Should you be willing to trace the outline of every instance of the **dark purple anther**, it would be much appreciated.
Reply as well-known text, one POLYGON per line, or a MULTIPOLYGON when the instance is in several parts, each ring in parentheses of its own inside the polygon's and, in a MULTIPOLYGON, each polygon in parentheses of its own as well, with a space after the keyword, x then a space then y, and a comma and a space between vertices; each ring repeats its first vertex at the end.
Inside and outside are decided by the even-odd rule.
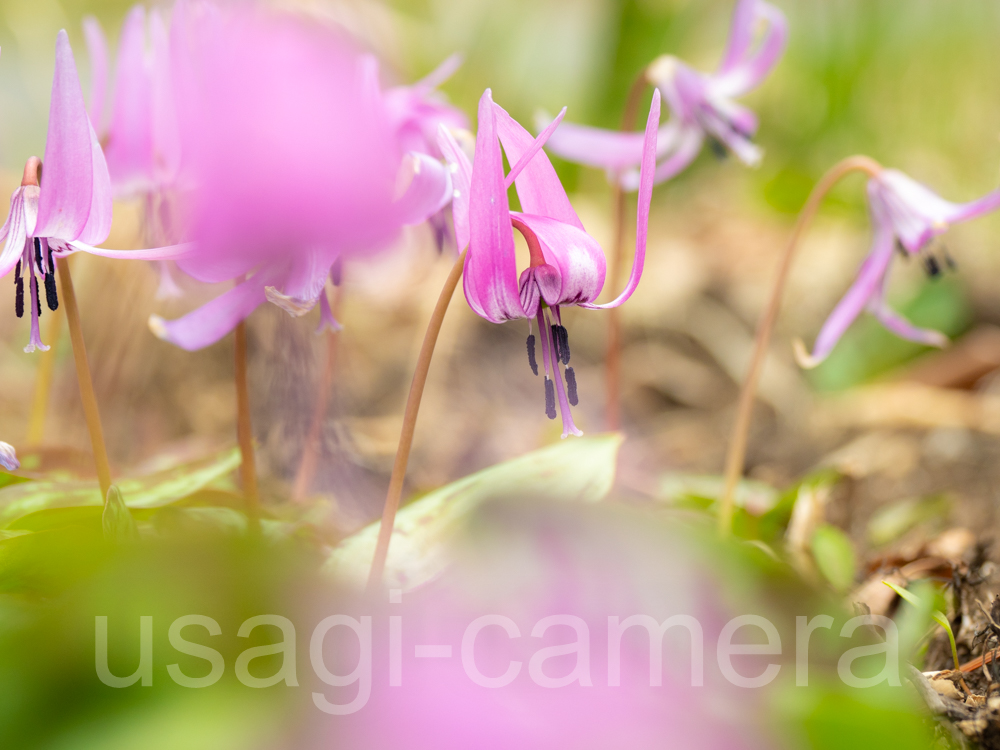
POLYGON ((567 394, 570 405, 575 406, 579 403, 575 373, 572 367, 567 367, 565 370, 565 376, 567 388, 567 394))
POLYGON ((538 365, 537 365, 535 349, 536 340, 534 334, 529 334, 527 341, 527 349, 529 365, 534 375, 538 376, 538 365))
POLYGON ((549 378, 545 376, 545 386, 546 414, 549 419, 555 419, 557 415, 556 408, 555 390, 553 381, 549 378))
POLYGON ((44 276, 44 283, 47 305, 51 311, 56 311, 58 308, 58 299, 55 275, 51 271, 44 276))

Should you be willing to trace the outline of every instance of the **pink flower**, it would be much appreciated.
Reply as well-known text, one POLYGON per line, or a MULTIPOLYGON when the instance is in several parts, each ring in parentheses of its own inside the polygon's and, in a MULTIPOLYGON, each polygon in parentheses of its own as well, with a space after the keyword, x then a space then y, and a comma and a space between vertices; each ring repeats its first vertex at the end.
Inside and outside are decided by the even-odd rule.
POLYGON ((185 166, 194 187, 190 209, 190 234, 196 249, 176 259, 181 270, 208 284, 236 280, 236 287, 175 322, 153 317, 149 323, 157 335, 186 349, 199 349, 220 339, 263 302, 269 301, 299 317, 319 303, 324 320, 334 326, 325 297, 325 281, 341 258, 368 254, 391 243, 404 225, 423 221, 451 199, 450 173, 438 160, 424 154, 404 154, 394 135, 374 69, 343 34, 286 15, 253 6, 213 7, 180 4, 175 8, 173 69, 185 166))
MULTIPOLYGON (((918 328, 890 308, 885 298, 891 262, 897 250, 905 257, 922 255, 927 273, 933 277, 940 275, 943 266, 936 255, 926 249, 930 241, 947 230, 951 224, 979 217, 1000 207, 1000 190, 993 191, 979 199, 961 204, 948 202, 899 171, 887 169, 869 180, 867 187, 869 206, 873 227, 872 245, 854 283, 826 321, 817 337, 812 354, 806 353, 799 343, 796 353, 800 364, 808 368, 817 366, 828 356, 844 333, 863 310, 868 310, 889 330, 903 338, 930 346, 942 347, 948 344, 947 337, 938 331, 918 328)), ((950 267, 953 262, 945 250, 943 261, 950 267)))
POLYGON ((88 117, 71 49, 65 31, 60 31, 56 42, 56 60, 44 161, 44 188, 39 185, 40 162, 34 156, 27 162, 21 186, 11 196, 10 213, 0 232, 0 240, 6 240, 0 259, 0 276, 15 270, 16 314, 23 317, 25 304, 25 284, 27 280, 31 323, 30 342, 25 352, 49 349, 40 339, 38 319, 41 313, 40 286, 44 286, 47 305, 52 311, 58 307, 53 254, 64 254, 103 242, 109 234, 112 217, 111 186, 104 157, 88 117))
POLYGON ((147 42, 147 20, 144 8, 137 4, 127 15, 120 34, 110 124, 105 128, 104 110, 106 98, 108 51, 103 31, 94 17, 84 18, 84 30, 93 69, 90 115, 102 139, 115 195, 123 198, 162 191, 173 186, 180 166, 180 145, 171 79, 169 34, 158 9, 151 10, 148 20, 149 45, 147 42))
MULTIPOLYGON (((181 150, 173 93, 168 32, 159 10, 150 11, 148 26, 150 44, 147 44, 147 21, 144 7, 137 5, 130 11, 123 24, 119 41, 110 125, 105 125, 105 106, 108 77, 108 50, 103 32, 96 18, 86 17, 83 22, 92 69, 90 116, 103 142, 114 194, 120 198, 139 198, 144 202, 146 242, 153 246, 177 241, 178 232, 174 192, 181 163, 181 150)), ((157 298, 177 297, 183 294, 173 279, 168 261, 159 261, 160 283, 157 298)))
MULTIPOLYGON (((721 154, 728 149, 747 165, 756 166, 761 160, 762 152, 751 140, 758 126, 754 112, 732 101, 760 85, 782 56, 787 38, 787 26, 784 16, 778 9, 762 0, 738 0, 724 59, 715 73, 707 74, 695 70, 673 56, 665 55, 652 62, 645 71, 646 79, 661 92, 671 111, 671 118, 659 132, 655 183, 659 184, 677 175, 695 159, 707 138, 721 154), (754 44, 759 25, 764 27, 759 43, 754 44)), ((548 145, 552 152, 571 161, 606 169, 611 176, 619 175, 624 188, 635 191, 640 183, 637 168, 642 158, 643 138, 639 133, 611 131, 566 123, 551 136, 548 145)))
POLYGON ((469 127, 468 119, 462 111, 450 105, 437 88, 451 77, 462 63, 461 56, 456 54, 443 61, 436 69, 419 81, 409 86, 397 86, 384 91, 383 98, 391 124, 402 149, 441 158, 442 154, 437 144, 437 134, 441 125, 449 129, 465 129, 469 127))
MULTIPOLYGON (((541 337, 547 416, 556 418, 556 394, 563 420, 563 437, 582 434, 574 425, 569 406, 577 403, 576 379, 570 360, 568 335, 561 321, 561 307, 571 305, 594 309, 620 306, 632 295, 641 276, 644 261, 660 105, 659 93, 655 91, 645 131, 638 209, 636 254, 631 275, 623 294, 610 303, 595 305, 605 280, 606 261, 601 247, 585 230, 542 147, 562 118, 562 112, 536 140, 493 101, 488 88, 480 101, 474 169, 449 133, 442 129, 440 143, 445 156, 453 166, 456 191, 453 203, 459 247, 469 247, 464 270, 464 288, 468 304, 478 315, 494 323, 521 318, 536 319, 541 337), (517 274, 513 228, 522 233, 530 249, 530 266, 517 274), (524 212, 510 212, 506 189, 514 182, 524 212), (501 142, 513 169, 504 176, 501 142), (565 365, 565 388, 558 364, 565 365)), ((530 366, 537 376, 534 339, 529 326, 528 349, 530 366)))

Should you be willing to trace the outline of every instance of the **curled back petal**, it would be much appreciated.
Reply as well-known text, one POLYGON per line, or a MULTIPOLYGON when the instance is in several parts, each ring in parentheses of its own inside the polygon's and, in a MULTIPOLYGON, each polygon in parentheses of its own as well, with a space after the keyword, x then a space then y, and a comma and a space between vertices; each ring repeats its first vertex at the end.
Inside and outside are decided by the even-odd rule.
POLYGON ((178 319, 169 321, 154 315, 150 317, 149 326, 156 336, 189 351, 198 350, 218 341, 231 331, 255 309, 266 301, 265 288, 275 280, 264 274, 257 274, 190 313, 178 319))
POLYGON ((170 260, 180 262, 197 254, 198 250, 196 243, 191 242, 151 249, 123 250, 100 248, 78 241, 67 243, 72 250, 85 252, 92 255, 117 259, 145 260, 149 261, 170 260))
POLYGON ((816 339, 812 353, 799 363, 806 367, 815 367, 826 359, 836 344, 860 313, 870 305, 871 301, 879 296, 895 249, 895 236, 885 208, 875 199, 871 204, 874 229, 872 248, 862 264, 855 281, 823 325, 816 339))
POLYGON ((90 214, 84 227, 80 232, 77 239, 85 244, 94 245, 104 242, 110 233, 113 215, 113 198, 110 177, 103 153, 93 127, 90 127, 92 166, 93 177, 90 214))
POLYGON ((524 213, 546 216, 583 229, 583 225, 572 206, 552 165, 545 153, 537 150, 536 139, 518 123, 502 108, 494 104, 498 135, 511 164, 516 165, 526 153, 535 150, 535 155, 522 168, 514 181, 524 213))
POLYGON ((496 117, 491 91, 487 88, 480 101, 478 115, 478 129, 469 208, 470 242, 464 268, 463 282, 465 294, 471 308, 482 317, 496 323, 525 316, 519 297, 514 239, 504 178, 503 162, 498 139, 496 117))
MULTIPOLYGON (((653 178, 653 185, 660 184, 671 179, 688 167, 700 153, 704 140, 704 133, 699 127, 689 126, 684 128, 677 140, 677 149, 656 166, 653 178)), ((621 178, 621 185, 624 190, 635 191, 639 189, 641 180, 640 170, 633 169, 624 173, 621 178)))
POLYGON ((39 197, 38 217, 34 235, 68 240, 76 240, 87 224, 93 208, 94 169, 98 161, 94 153, 95 143, 67 34, 63 29, 57 36, 55 73, 53 83, 44 161, 43 187, 39 197))
POLYGON ((505 186, 509 188, 521 173, 535 157, 538 152, 542 149, 553 132, 561 123, 568 109, 564 106, 557 117, 542 130, 527 149, 523 150, 517 162, 513 164, 505 179, 505 186))
POLYGON ((660 97, 659 90, 655 90, 653 95, 645 132, 644 152, 640 174, 640 182, 637 203, 637 215, 636 246, 631 273, 625 288, 619 296, 610 302, 599 305, 587 304, 582 306, 594 309, 600 309, 617 307, 626 302, 636 289, 642 274, 647 244, 648 225, 655 169, 656 142, 660 113, 660 97))
MULTIPOLYGON (((729 97, 742 96, 761 84, 781 58, 787 45, 788 33, 787 21, 783 13, 771 4, 757 0, 742 0, 741 5, 752 6, 753 17, 750 22, 748 45, 738 54, 731 54, 739 51, 732 46, 737 24, 745 22, 746 9, 738 7, 734 17, 733 34, 730 38, 730 48, 722 65, 714 78, 714 82, 720 94, 729 97), (766 25, 755 51, 749 54, 755 30, 754 26, 761 20, 766 25)), ((740 30, 740 43, 744 41, 747 28, 740 30)))

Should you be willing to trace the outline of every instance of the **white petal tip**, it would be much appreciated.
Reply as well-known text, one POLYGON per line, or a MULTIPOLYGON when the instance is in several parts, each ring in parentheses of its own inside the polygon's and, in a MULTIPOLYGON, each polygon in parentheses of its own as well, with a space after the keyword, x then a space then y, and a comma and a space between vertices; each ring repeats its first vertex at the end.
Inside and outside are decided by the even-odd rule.
POLYGON ((288 296, 280 292, 273 286, 265 286, 265 294, 268 301, 284 310, 293 317, 300 317, 311 311, 316 304, 317 300, 302 300, 288 296))
POLYGON ((4 442, 0 442, 0 467, 8 471, 14 471, 20 468, 20 464, 17 458, 15 448, 9 444, 4 442))
POLYGON ((676 72, 678 59, 671 55, 662 55, 650 63, 645 70, 646 81, 652 85, 656 86, 670 82, 673 78, 676 72))
POLYGON ((807 350, 801 339, 796 338, 793 342, 793 352, 796 363, 803 369, 809 370, 813 369, 823 362, 826 357, 813 357, 807 350))
POLYGON ((148 318, 148 326, 151 332, 158 338, 162 340, 168 340, 168 334, 166 322, 161 316, 153 314, 148 318))

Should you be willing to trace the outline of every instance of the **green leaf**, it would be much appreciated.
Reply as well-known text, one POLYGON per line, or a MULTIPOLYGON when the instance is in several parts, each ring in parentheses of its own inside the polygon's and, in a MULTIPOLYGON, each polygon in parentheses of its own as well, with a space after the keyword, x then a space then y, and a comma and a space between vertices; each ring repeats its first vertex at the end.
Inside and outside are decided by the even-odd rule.
MULTIPOLYGON (((623 438, 618 432, 564 441, 488 468, 431 492, 408 504, 398 512, 394 526, 384 579, 395 588, 411 588, 434 577, 449 564, 447 542, 452 539, 473 509, 491 499, 535 496, 579 502, 598 502, 606 496, 613 484, 618 450, 623 438)), ((376 522, 344 540, 332 552, 325 566, 327 572, 341 578, 364 585, 373 557, 380 526, 376 522)))
MULTIPOLYGON (((238 449, 232 448, 213 456, 142 477, 122 478, 116 485, 127 500, 126 505, 131 509, 160 507, 174 503, 221 479, 233 471, 241 463, 238 449)), ((59 508, 89 506, 102 507, 104 503, 97 482, 79 481, 37 481, 4 488, 0 492, 0 524, 7 526, 20 517, 48 508, 59 508)))
MULTIPOLYGON (((955 670, 960 670, 960 663, 958 658, 956 641, 950 623, 944 613, 936 609, 932 609, 930 613, 931 618, 947 632, 953 657, 955 670)), ((915 595, 907 590, 893 584, 887 581, 882 582, 890 588, 902 598, 909 603, 919 609, 927 609, 928 605, 915 595)))
POLYGON ((896 539, 918 524, 935 519, 943 519, 950 511, 950 503, 947 497, 942 495, 934 495, 918 499, 908 499, 896 502, 877 510, 870 519, 867 530, 869 539, 873 545, 880 546, 896 539))
MULTIPOLYGON (((722 493, 724 485, 724 477, 716 475, 696 475, 670 472, 660 478, 659 496, 677 506, 714 511, 714 507, 722 493)), ((756 515, 760 515, 773 508, 778 498, 778 491, 766 483, 752 480, 742 480, 737 484, 734 500, 737 507, 744 508, 756 515)))
POLYGON ((831 585, 839 592, 846 592, 854 582, 857 568, 854 548, 847 536, 838 528, 829 524, 823 524, 816 529, 811 540, 811 552, 819 570, 831 585))
POLYGON ((102 516, 102 525, 105 539, 117 543, 129 543, 137 541, 140 536, 134 519, 123 501, 121 493, 117 487, 112 485, 109 489, 102 516))

